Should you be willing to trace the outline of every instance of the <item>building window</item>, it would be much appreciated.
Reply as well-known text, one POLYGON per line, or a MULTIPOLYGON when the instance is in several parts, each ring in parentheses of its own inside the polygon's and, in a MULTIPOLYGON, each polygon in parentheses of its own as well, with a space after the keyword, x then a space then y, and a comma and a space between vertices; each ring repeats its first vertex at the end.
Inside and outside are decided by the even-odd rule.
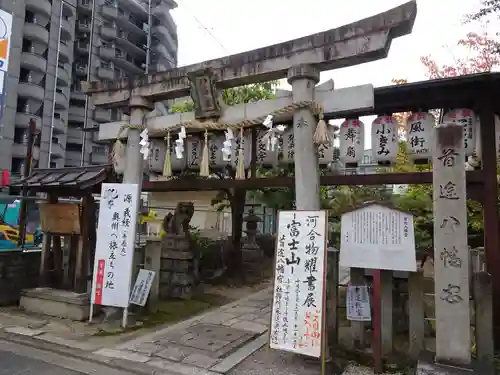
POLYGON ((82 150, 82 146, 81 144, 73 143, 70 142, 66 144, 66 150, 69 151, 74 151, 81 152, 82 150))

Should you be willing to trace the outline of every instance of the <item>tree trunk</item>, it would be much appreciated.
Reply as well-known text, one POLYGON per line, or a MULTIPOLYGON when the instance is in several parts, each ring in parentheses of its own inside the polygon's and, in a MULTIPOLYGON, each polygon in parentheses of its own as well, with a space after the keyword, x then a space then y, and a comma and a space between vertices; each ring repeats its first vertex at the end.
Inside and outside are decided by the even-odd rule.
POLYGON ((237 272, 237 271, 241 265, 241 244, 244 208, 245 205, 246 191, 245 189, 234 189, 230 202, 231 206, 232 224, 232 247, 230 263, 230 272, 237 272))

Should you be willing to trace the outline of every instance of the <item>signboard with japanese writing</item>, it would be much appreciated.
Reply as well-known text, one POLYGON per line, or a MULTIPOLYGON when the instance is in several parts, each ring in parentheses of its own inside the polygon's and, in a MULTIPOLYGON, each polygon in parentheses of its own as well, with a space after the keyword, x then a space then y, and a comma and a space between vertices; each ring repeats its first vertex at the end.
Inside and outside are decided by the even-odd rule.
POLYGON ((130 296, 130 303, 141 306, 145 306, 155 275, 154 271, 144 269, 140 269, 135 283, 130 296))
POLYGON ((121 307, 126 308, 129 303, 131 277, 135 240, 134 236, 137 220, 138 198, 139 200, 138 188, 137 184, 102 184, 98 224, 91 302, 99 305, 121 307))
POLYGON ((276 263, 270 337, 270 348, 292 352, 318 358, 321 357, 324 326, 326 267, 327 211, 280 211, 278 221, 278 230, 276 250, 276 263))
POLYGON ((341 222, 341 243, 339 263, 342 267, 350 267, 415 272, 416 268, 416 257, 413 220, 412 215, 377 204, 372 204, 342 215, 341 222))
POLYGON ((351 321, 371 321, 371 315, 370 302, 368 288, 366 285, 349 285, 347 290, 346 307, 347 314, 347 319, 351 321))

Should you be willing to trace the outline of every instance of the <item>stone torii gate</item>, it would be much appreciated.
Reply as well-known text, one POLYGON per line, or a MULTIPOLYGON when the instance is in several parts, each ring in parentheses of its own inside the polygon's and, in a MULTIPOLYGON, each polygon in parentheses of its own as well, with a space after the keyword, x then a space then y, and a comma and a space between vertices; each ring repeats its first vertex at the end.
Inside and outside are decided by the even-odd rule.
MULTIPOLYGON (((334 29, 259 49, 174 69, 164 72, 142 76, 133 81, 124 79, 114 84, 91 82, 85 84, 84 89, 92 98, 94 105, 104 108, 124 108, 130 113, 129 126, 127 132, 126 168, 124 174, 124 182, 140 184, 142 179, 142 156, 139 151, 140 127, 145 125, 145 115, 153 109, 153 102, 192 95, 197 109, 193 117, 200 118, 229 116, 232 108, 222 111, 214 98, 214 84, 208 102, 199 97, 200 80, 214 82, 218 90, 247 84, 287 78, 292 87, 292 98, 282 98, 287 102, 311 102, 319 100, 315 96, 315 86, 319 81, 320 72, 364 63, 387 57, 392 39, 411 33, 417 12, 417 1, 413 0, 383 13, 334 29)), ((320 208, 319 193, 319 171, 313 138, 314 126, 294 126, 295 152, 296 206, 300 210, 315 210, 320 208)), ((326 112, 334 107, 334 112, 340 112, 373 107, 373 89, 367 98, 366 87, 361 86, 357 92, 346 96, 352 100, 346 101, 341 90, 331 92, 322 101, 326 112), (337 107, 339 101, 343 104, 337 107)), ((313 124, 315 120, 310 108, 300 108, 293 113, 294 123, 313 124)), ((108 124, 101 126, 102 131, 115 131, 113 138, 117 137, 119 125, 108 128, 108 124)))

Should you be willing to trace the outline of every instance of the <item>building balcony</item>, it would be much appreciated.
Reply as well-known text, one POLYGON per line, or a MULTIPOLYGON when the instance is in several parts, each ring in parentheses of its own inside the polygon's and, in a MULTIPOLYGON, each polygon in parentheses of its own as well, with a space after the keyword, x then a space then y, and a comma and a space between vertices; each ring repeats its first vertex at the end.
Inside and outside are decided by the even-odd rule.
POLYGON ((118 17, 118 10, 116 7, 105 4, 104 4, 100 6, 100 9, 102 17, 105 18, 112 20, 116 20, 118 17))
POLYGON ((69 41, 73 40, 74 28, 69 20, 65 19, 61 19, 61 40, 68 41, 69 41))
POLYGON ((66 95, 62 92, 56 91, 55 98, 55 108, 58 109, 67 109, 68 107, 68 99, 66 95))
MULTIPOLYGON (((75 15, 75 11, 77 6, 77 0, 66 0, 64 1, 63 2, 63 16, 66 17, 72 17, 75 15)), ((38 1, 36 0, 31 0, 34 1, 38 1)))
POLYGON ((71 91, 70 96, 71 99, 83 101, 85 100, 85 96, 86 96, 84 92, 80 90, 75 89, 71 91))
POLYGON ((174 55, 162 44, 155 44, 152 48, 152 49, 155 53, 155 57, 157 61, 164 62, 161 60, 166 60, 166 62, 168 62, 167 66, 174 67, 176 66, 176 60, 174 55))
POLYGON ((99 79, 106 80, 114 80, 114 73, 112 69, 110 68, 97 67, 97 75, 99 79))
POLYGON ((68 151, 70 150, 66 151, 65 158, 66 159, 65 164, 68 165, 76 166, 80 166, 81 156, 81 151, 68 151))
POLYGON ((24 26, 24 37, 32 41, 48 45, 49 41, 49 31, 47 30, 42 26, 34 23, 30 23, 26 22, 24 26))
POLYGON ((59 60, 64 63, 67 63, 73 58, 72 53, 70 47, 66 42, 62 41, 61 42, 59 48, 59 60))
POLYGON ((75 43, 75 48, 77 52, 83 54, 87 54, 89 53, 90 43, 85 41, 79 41, 75 43))
POLYGON ((63 146, 59 143, 52 142, 51 147, 51 158, 56 159, 64 158, 65 156, 65 151, 63 146))
POLYGON ((131 19, 125 15, 121 16, 116 19, 116 24, 122 29, 127 32, 133 33, 139 36, 147 37, 146 36, 146 32, 142 27, 137 24, 131 19))
POLYGON ((27 52, 23 52, 21 58, 20 66, 29 70, 42 73, 45 73, 47 69, 47 61, 45 57, 41 55, 34 53, 27 52))
POLYGON ((87 64, 76 63, 74 66, 75 66, 75 75, 79 77, 86 77, 87 75, 87 64))
POLYGON ((46 16, 50 16, 51 15, 52 5, 50 1, 48 0, 25 0, 25 3, 26 9, 32 11, 37 14, 42 14, 46 16))
POLYGON ((157 6, 152 9, 152 14, 158 18, 161 22, 161 24, 165 25, 169 31, 173 34, 177 34, 177 26, 170 12, 171 7, 170 7, 166 4, 162 2, 161 4, 157 6))
POLYGON ((58 118, 54 118, 53 121, 53 128, 54 134, 64 134, 66 131, 66 124, 62 119, 58 118))
POLYGON ((16 113, 15 122, 15 126, 18 128, 26 128, 26 130, 29 126, 30 120, 34 119, 36 126, 36 130, 41 130, 42 125, 42 121, 41 117, 34 114, 28 113, 18 112, 16 113))
POLYGON ((64 66, 60 66, 58 67, 57 78, 57 84, 61 86, 66 87, 70 85, 71 83, 71 76, 70 74, 64 66))
POLYGON ((35 100, 41 102, 44 100, 45 88, 37 84, 28 82, 19 82, 17 88, 19 97, 20 96, 26 98, 35 100))
MULTIPOLYGON (((27 152, 27 145, 25 144, 17 143, 13 143, 12 146, 12 156, 18 158, 22 158, 22 159, 26 158, 27 152)), ((35 146, 33 146, 33 159, 38 160, 39 160, 40 151, 39 147, 35 146)))
POLYGON ((115 51, 113 47, 108 47, 100 46, 99 49, 99 53, 100 57, 104 59, 111 60, 115 58, 115 51))
POLYGON ((84 117, 85 111, 84 107, 74 106, 72 105, 69 109, 68 117, 68 121, 73 122, 83 123, 84 121, 84 117))
POLYGON ((91 23, 89 22, 83 22, 79 21, 78 23, 77 21, 77 26, 76 28, 78 32, 86 33, 90 33, 91 25, 91 23))
POLYGON ((134 55, 135 57, 144 58, 146 55, 146 47, 142 48, 142 46, 138 46, 133 42, 129 40, 127 36, 120 37, 119 34, 116 40, 117 45, 127 53, 130 54, 134 55))
POLYGON ((172 37, 172 35, 165 26, 161 25, 157 26, 154 27, 153 33, 160 41, 170 52, 171 54, 175 55, 178 49, 178 41, 172 37))
POLYGON ((108 40, 115 40, 117 36, 117 32, 116 28, 102 25, 99 28, 100 34, 103 39, 108 40))
POLYGON ((92 152, 91 155, 91 163, 97 165, 101 164, 105 164, 109 163, 109 159, 107 155, 102 153, 92 152))
POLYGON ((68 127, 67 132, 67 143, 71 143, 82 144, 82 130, 79 128, 72 127, 68 127))
POLYGON ((107 110, 98 108, 94 110, 94 114, 93 118, 97 121, 106 123, 107 122, 111 122, 111 114, 110 110, 107 110))
POLYGON ((96 0, 78 0, 77 7, 79 12, 83 13, 88 14, 90 15, 92 12, 92 2, 96 0))
POLYGON ((118 53, 117 53, 114 61, 115 65, 124 70, 131 73, 138 74, 144 74, 145 70, 145 68, 137 66, 136 62, 131 59, 128 58, 118 53))
POLYGON ((128 9, 131 13, 138 15, 138 16, 147 17, 147 11, 146 6, 142 5, 136 0, 120 0, 120 7, 124 7, 128 9))

